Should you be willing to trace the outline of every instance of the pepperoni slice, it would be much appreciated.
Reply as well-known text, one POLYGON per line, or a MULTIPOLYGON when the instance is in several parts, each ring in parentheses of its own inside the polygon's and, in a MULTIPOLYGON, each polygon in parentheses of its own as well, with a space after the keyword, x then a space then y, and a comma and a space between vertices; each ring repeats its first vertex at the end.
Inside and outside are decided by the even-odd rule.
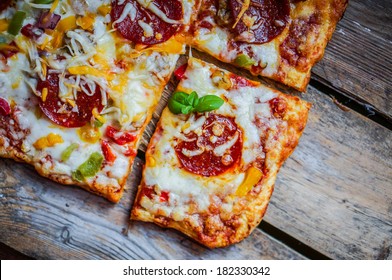
POLYGON ((52 121, 57 124, 68 128, 85 126, 84 125, 92 118, 92 109, 97 108, 99 112, 103 110, 101 89, 97 86, 94 94, 90 96, 83 92, 78 92, 76 101, 77 109, 76 111, 70 104, 64 102, 58 97, 59 91, 59 74, 53 73, 48 73, 45 81, 40 80, 37 85, 37 89, 40 93, 45 87, 49 90, 45 101, 40 100, 39 105, 44 114, 52 121))
POLYGON ((175 148, 177 157, 184 168, 191 173, 209 177, 219 175, 232 168, 240 162, 242 151, 242 133, 236 124, 233 118, 215 114, 210 114, 201 127, 202 135, 197 135, 194 131, 183 136, 189 140, 179 140, 175 148))
POLYGON ((8 8, 12 1, 13 0, 1 0, 0 3, 0 12, 1 12, 7 8, 8 8))
MULTIPOLYGON (((284 30, 287 23, 288 23, 290 12, 290 5, 289 0, 252 0, 249 7, 234 28, 234 33, 237 35, 235 40, 250 43, 265 43, 270 41, 279 35, 284 30)), ((229 5, 234 21, 235 21, 240 14, 242 6, 242 2, 237 0, 229 0, 229 5)))
POLYGON ((136 43, 148 45, 152 45, 164 42, 176 33, 180 26, 180 24, 172 21, 182 21, 183 15, 182 1, 178 0, 154 0, 148 5, 153 5, 162 12, 158 15, 157 15, 149 9, 143 7, 136 0, 113 0, 112 5, 111 16, 114 26, 123 37, 136 43), (129 14, 124 18, 123 13, 127 13, 129 14), (164 19, 165 16, 168 19, 164 19))

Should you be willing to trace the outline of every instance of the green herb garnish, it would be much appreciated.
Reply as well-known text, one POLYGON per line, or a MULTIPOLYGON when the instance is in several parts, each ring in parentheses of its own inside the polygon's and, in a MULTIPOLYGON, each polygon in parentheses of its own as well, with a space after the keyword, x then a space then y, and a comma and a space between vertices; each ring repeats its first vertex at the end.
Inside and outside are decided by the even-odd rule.
POLYGON ((189 114, 195 112, 201 113, 218 109, 224 104, 224 100, 219 97, 215 95, 206 95, 200 98, 199 98, 197 93, 194 91, 189 94, 182 92, 175 92, 169 100, 168 105, 170 111, 174 114, 189 114))

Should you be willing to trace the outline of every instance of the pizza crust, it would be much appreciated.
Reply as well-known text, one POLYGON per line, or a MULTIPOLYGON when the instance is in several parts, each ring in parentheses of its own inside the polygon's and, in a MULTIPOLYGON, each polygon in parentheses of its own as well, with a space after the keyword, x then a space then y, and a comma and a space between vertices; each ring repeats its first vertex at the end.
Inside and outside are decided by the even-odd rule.
MULTIPOLYGON (((0 157, 10 158, 33 165, 39 174, 59 183, 67 185, 76 185, 101 196, 113 202, 118 202, 121 197, 136 154, 137 149, 144 130, 150 121, 165 86, 170 78, 179 55, 185 51, 184 40, 181 35, 189 29, 189 22, 197 13, 193 12, 200 4, 199 0, 184 1, 184 23, 178 31, 180 36, 174 36, 163 44, 151 46, 141 46, 125 40, 115 32, 107 32, 113 27, 110 18, 110 0, 86 6, 84 13, 75 13, 75 7, 84 7, 77 1, 72 1, 73 8, 66 3, 59 2, 53 6, 54 13, 62 16, 57 25, 64 29, 63 23, 74 27, 53 39, 54 43, 72 44, 68 48, 51 48, 51 38, 46 38, 50 43, 41 46, 37 40, 19 33, 14 40, 20 51, 8 58, 0 54, 0 94, 12 107, 11 113, 6 116, 0 115, 0 157), (94 128, 98 136, 94 140, 84 138, 82 128, 61 126, 61 121, 55 122, 66 103, 60 108, 52 108, 56 102, 47 102, 48 113, 55 111, 53 119, 41 112, 39 108, 44 103, 43 92, 46 88, 46 94, 58 91, 55 95, 60 94, 60 82, 47 84, 41 89, 37 85, 49 72, 56 76, 58 67, 67 67, 61 71, 69 73, 64 77, 63 90, 67 81, 67 90, 72 90, 72 95, 82 94, 80 80, 92 83, 107 97, 100 97, 108 112, 96 113, 104 119, 99 127, 95 125, 96 115, 92 116, 86 125, 94 128), (72 173, 95 152, 106 156, 101 141, 105 141, 116 156, 112 163, 105 159, 98 173, 80 182, 72 178, 72 173), (129 132, 132 139, 124 144, 120 144, 107 134, 109 126, 114 127, 117 135, 129 132), (34 143, 52 133, 57 135, 61 141, 35 148, 34 143), (74 143, 79 147, 65 163, 61 158, 61 152, 74 143), (35 61, 43 61, 36 48, 48 47, 47 52, 48 62, 44 65, 35 65, 35 61), (73 59, 71 68, 67 63, 61 64, 68 58, 73 59), (66 80, 71 74, 79 77, 72 80, 66 80), (78 93, 73 92, 73 88, 79 88, 78 93), (64 53, 64 59, 56 60, 64 53), (31 70, 29 75, 25 75, 27 69, 31 70), (72 18, 77 22, 72 25, 72 18), (88 18, 84 17, 88 10, 88 18), (15 134, 18 139, 13 139, 15 134)), ((41 11, 34 8, 25 21, 34 24, 38 19, 41 11)), ((11 17, 13 12, 4 11, 0 16, 11 17)))
MULTIPOLYGON (((311 72, 312 67, 324 56, 325 49, 332 36, 338 22, 341 18, 348 4, 348 0, 333 0, 327 1, 311 0, 309 1, 299 2, 291 12, 292 20, 289 30, 290 30, 285 40, 289 40, 290 37, 295 39, 298 42, 297 49, 302 51, 299 58, 296 63, 292 63, 281 56, 281 60, 278 72, 274 79, 285 84, 295 88, 302 92, 306 91, 306 88, 310 80, 311 72), (301 25, 305 26, 300 34, 301 37, 297 36, 296 28, 301 25), (311 14, 307 11, 311 9, 311 14), (309 21, 314 21, 314 23, 309 23, 309 21)), ((284 40, 280 48, 281 55, 285 42, 284 40)))
POLYGON ((256 44, 242 43, 238 48, 231 34, 226 28, 220 27, 214 18, 211 6, 213 1, 204 0, 202 4, 198 19, 194 24, 192 46, 215 57, 222 61, 236 65, 235 60, 238 55, 243 54, 247 55, 255 61, 255 65, 242 66, 253 74, 271 78, 298 90, 304 92, 309 82, 311 69, 322 57, 327 44, 331 38, 337 24, 344 12, 348 3, 348 0, 317 0, 297 1, 291 3, 290 20, 283 32, 271 41, 263 44, 256 44))
MULTIPOLYGON (((269 140, 278 135, 278 141, 268 141, 265 145, 265 174, 259 182, 245 195, 241 197, 235 194, 235 190, 224 195, 211 191, 228 187, 223 185, 201 187, 202 196, 209 197, 210 205, 202 211, 200 205, 206 200, 202 198, 186 205, 187 214, 181 216, 175 211, 180 210, 154 198, 148 200, 143 190, 150 188, 158 194, 165 189, 170 189, 174 192, 178 191, 178 187, 188 189, 196 188, 196 185, 186 184, 178 182, 177 177, 171 177, 170 182, 164 186, 157 184, 150 186, 148 182, 155 181, 150 176, 165 177, 164 171, 157 173, 151 172, 158 167, 174 166, 172 176, 178 173, 182 176, 202 180, 201 176, 184 172, 172 153, 168 149, 168 144, 165 139, 170 139, 169 135, 173 128, 166 125, 176 118, 166 107, 163 113, 156 130, 149 144, 146 154, 146 164, 130 219, 156 223, 160 226, 177 229, 202 244, 211 248, 227 246, 241 241, 251 233, 260 222, 264 215, 274 188, 276 177, 280 167, 287 158, 294 150, 305 127, 310 104, 296 97, 284 95, 275 90, 268 89, 253 81, 253 84, 274 95, 285 100, 287 107, 286 112, 283 118, 286 129, 280 134, 270 131, 267 137, 269 140), (216 204, 211 199, 216 193, 222 200, 216 204), (227 210, 223 209, 224 202, 231 203, 233 208, 227 210), (162 161, 160 154, 165 154, 162 161), (173 184, 183 184, 177 187, 173 184)), ((218 69, 213 66, 195 59, 190 59, 189 65, 196 65, 205 69, 218 69)), ((177 90, 188 92, 182 81, 177 90)), ((184 75, 196 79, 196 73, 187 74, 184 75)), ((205 77, 199 77, 204 83, 208 83, 205 77)), ((239 178, 240 172, 232 178, 239 178)), ((163 178, 160 183, 167 182, 163 178)), ((173 204, 180 204, 179 200, 173 204)), ((196 87, 196 91, 202 90, 196 87)), ((250 162, 247 166, 255 163, 250 162)))

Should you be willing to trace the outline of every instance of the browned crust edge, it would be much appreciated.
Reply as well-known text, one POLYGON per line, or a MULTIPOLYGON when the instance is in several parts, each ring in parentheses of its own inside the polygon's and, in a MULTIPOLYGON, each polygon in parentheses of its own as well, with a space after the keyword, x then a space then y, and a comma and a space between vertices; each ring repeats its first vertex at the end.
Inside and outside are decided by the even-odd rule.
MULTIPOLYGON (((306 58, 307 59, 305 71, 299 71, 296 67, 286 64, 280 56, 278 61, 279 63, 277 72, 271 75, 263 74, 259 72, 262 70, 253 71, 248 67, 241 67, 249 71, 254 75, 267 77, 282 83, 302 92, 306 92, 307 86, 310 80, 312 67, 323 57, 328 43, 331 39, 337 24, 343 16, 348 4, 348 0, 309 0, 305 2, 299 2, 303 5, 314 8, 319 13, 322 15, 322 20, 321 25, 326 26, 326 31, 319 36, 316 43, 312 45, 310 53, 306 58)), ((190 41, 190 45, 195 48, 210 55, 223 62, 232 64, 237 67, 234 62, 225 57, 213 54, 199 42, 194 39, 190 41)), ((293 16, 292 23, 298 17, 293 16)), ((284 38, 278 39, 283 41, 288 35, 284 38)), ((306 34, 309 36, 313 34, 306 34)), ((280 49, 278 49, 280 55, 280 49)))
MULTIPOLYGON (((306 125, 308 114, 311 104, 297 97, 286 95, 275 90, 272 90, 285 99, 288 105, 288 112, 294 112, 288 116, 287 120, 288 127, 287 132, 281 145, 282 150, 273 150, 267 153, 266 160, 269 161, 269 171, 268 176, 263 178, 256 186, 262 186, 262 191, 256 196, 249 192, 245 197, 247 204, 245 208, 241 213, 237 213, 242 222, 233 235, 227 237, 224 230, 213 238, 201 238, 198 230, 185 221, 175 221, 171 218, 153 215, 142 208, 139 204, 140 194, 144 184, 145 166, 143 169, 143 175, 141 184, 139 186, 134 205, 131 214, 131 219, 147 222, 152 222, 162 227, 176 229, 200 243, 210 248, 223 247, 239 242, 251 234, 263 218, 273 191, 277 173, 284 162, 291 154, 297 145, 306 125)), ((161 124, 162 118, 158 123, 156 131, 151 139, 146 152, 146 161, 153 154, 156 146, 161 136, 163 129, 161 124)), ((163 116, 165 115, 165 110, 163 116)))

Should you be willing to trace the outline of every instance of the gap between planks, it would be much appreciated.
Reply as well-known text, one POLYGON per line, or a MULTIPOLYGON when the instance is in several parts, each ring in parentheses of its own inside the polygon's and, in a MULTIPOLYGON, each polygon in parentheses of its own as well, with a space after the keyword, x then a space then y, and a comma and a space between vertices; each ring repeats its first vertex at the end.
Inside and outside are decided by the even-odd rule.
MULTIPOLYGON (((283 85, 278 84, 268 79, 252 76, 248 73, 244 73, 230 65, 221 62, 205 54, 192 50, 194 56, 216 65, 220 67, 253 80, 258 80, 265 84, 289 94, 296 95, 306 100, 313 102, 315 106, 311 110, 311 121, 312 131, 305 130, 305 134, 309 134, 301 142, 307 141, 307 145, 313 147, 306 147, 309 151, 301 147, 300 157, 304 157, 310 160, 308 152, 316 152, 313 161, 320 161, 315 164, 328 168, 324 171, 328 174, 330 167, 335 168, 335 163, 331 162, 330 165, 325 165, 322 155, 317 155, 317 151, 323 150, 327 153, 331 153, 327 157, 334 157, 335 162, 342 160, 348 160, 347 149, 351 141, 358 147, 351 147, 353 156, 357 157, 361 166, 355 167, 354 162, 338 171, 340 178, 329 181, 323 181, 323 177, 315 178, 328 189, 332 187, 336 184, 342 184, 343 191, 337 194, 345 197, 349 197, 349 199, 344 198, 344 204, 351 200, 350 193, 350 184, 358 185, 362 188, 366 188, 363 182, 355 182, 355 180, 367 182, 376 175, 377 183, 375 186, 369 185, 371 189, 362 189, 367 192, 373 196, 376 196, 386 202, 380 205, 388 204, 387 199, 391 200, 392 196, 386 193, 384 197, 378 193, 381 189, 385 191, 385 186, 380 185, 383 179, 387 185, 392 181, 388 174, 392 171, 390 159, 388 162, 388 157, 391 149, 390 130, 385 128, 389 125, 381 118, 376 124, 369 118, 368 113, 355 110, 361 106, 352 100, 350 104, 357 104, 351 108, 343 110, 336 103, 332 102, 331 95, 337 99, 343 98, 341 94, 333 89, 320 84, 316 81, 312 81, 308 89, 309 94, 301 94, 283 85), (361 162, 364 156, 379 157, 383 157, 376 161, 372 161, 376 166, 366 170, 365 161, 361 162), (351 177, 351 173, 356 173, 355 168, 360 168, 364 174, 357 177, 351 177), (378 172, 374 174, 369 174, 369 178, 364 177, 368 172, 378 170, 385 170, 385 174, 378 172), (342 140, 349 137, 350 130, 353 130, 350 141, 342 140), (314 145, 313 140, 309 139, 309 135, 317 141, 314 145), (363 135, 356 135, 357 131, 362 131, 363 135), (344 155, 339 155, 339 150, 344 151, 344 155), (342 126, 336 132, 332 129, 342 126), (376 187, 383 187, 377 191, 376 187), (321 134, 316 131, 321 129, 321 134), (335 148, 329 145, 335 145, 335 148), (332 128, 331 132, 327 131, 332 128)), ((300 228, 290 231, 283 230, 282 226, 287 226, 281 221, 276 224, 273 217, 265 221, 281 231, 286 233, 291 241, 295 240, 304 244, 316 252, 320 252, 320 259, 324 256, 328 258, 379 258, 388 247, 389 240, 382 241, 383 236, 388 236, 388 211, 392 211, 392 209, 382 209, 382 213, 377 213, 378 210, 367 208, 361 209, 364 205, 359 204, 351 206, 348 204, 341 209, 341 205, 336 207, 345 215, 348 215, 348 219, 352 219, 350 226, 362 227, 366 229, 369 240, 368 239, 369 246, 365 245, 367 239, 351 241, 345 233, 343 237, 331 237, 329 241, 324 240, 321 242, 340 242, 342 247, 338 251, 334 252, 334 248, 324 248, 316 242, 320 236, 313 240, 306 238, 300 228), (375 232, 369 229, 371 220, 376 222, 381 229, 380 236, 380 241, 374 239, 375 232), (377 211, 373 214, 367 214, 373 211, 377 211), (380 244, 372 244, 372 241, 379 243, 380 244), (377 219, 376 215, 382 217, 377 219)), ((172 81, 166 89, 161 103, 154 120, 147 131, 147 138, 152 135, 160 112, 166 103, 168 98, 175 88, 176 81, 172 81)), ((272 199, 272 205, 268 208, 275 208, 275 210, 267 211, 267 218, 269 212, 274 212, 284 217, 287 213, 278 213, 276 206, 281 207, 280 203, 284 203, 285 196, 282 201, 275 200, 273 194, 272 199)), ((305 171, 304 176, 310 187, 313 183, 311 178, 315 176, 305 171)), ((146 149, 148 139, 144 139, 140 148, 140 156, 146 149)), ((315 193, 317 197, 320 195, 333 203, 335 198, 321 193, 315 193)), ((298 163, 303 160, 300 158, 292 157, 289 161, 298 163)), ((186 62, 186 57, 182 56, 179 62, 180 65, 186 62)), ((304 179, 295 175, 299 178, 290 178, 295 180, 295 183, 299 182, 304 179)), ((282 184, 279 180, 281 176, 279 174, 277 184, 282 184)), ((306 257, 311 257, 311 254, 305 252, 306 257)), ((321 176, 323 170, 318 170, 319 174, 321 176)), ((291 167, 285 167, 285 170, 290 170, 291 167)), ((301 219, 301 215, 296 218, 301 219)), ((283 237, 282 242, 286 242, 283 237)), ((292 166, 292 163, 286 165, 292 166)), ((360 199, 366 199, 361 196, 360 199)), ((315 219, 318 219, 317 213, 315 219)), ((274 236, 279 239, 278 235, 274 236)), ((377 208, 376 204, 373 208, 377 208)))
POLYGON ((389 0, 350 0, 346 11, 342 19, 338 24, 330 42, 329 42, 322 60, 313 67, 312 71, 314 79, 337 91, 346 97, 356 100, 360 103, 366 104, 371 106, 379 113, 389 120, 392 118, 392 84, 390 78, 392 74, 392 6, 389 0))

